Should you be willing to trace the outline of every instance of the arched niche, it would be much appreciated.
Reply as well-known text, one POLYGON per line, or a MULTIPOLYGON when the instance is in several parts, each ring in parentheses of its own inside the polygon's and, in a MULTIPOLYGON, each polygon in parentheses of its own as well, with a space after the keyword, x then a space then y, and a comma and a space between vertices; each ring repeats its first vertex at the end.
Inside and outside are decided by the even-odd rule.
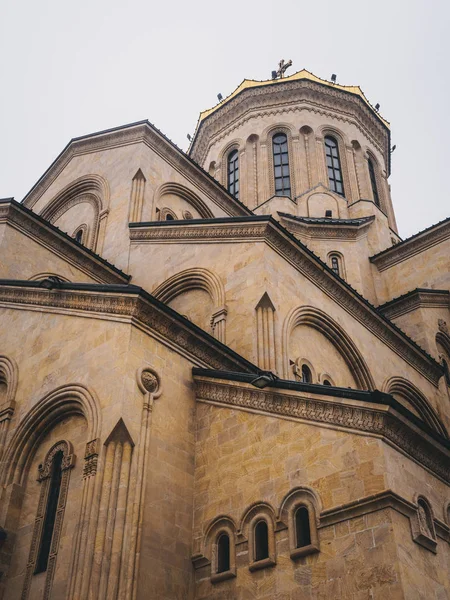
POLYGON ((86 234, 82 242, 84 246, 97 251, 101 249, 103 233, 101 224, 106 219, 109 201, 109 188, 107 182, 102 177, 95 175, 89 175, 78 179, 67 186, 45 206, 40 215, 51 223, 70 235, 77 232, 82 225, 86 234))
POLYGON ((315 370, 319 372, 329 372, 333 379, 336 386, 353 387, 364 390, 371 390, 375 388, 374 382, 364 358, 350 337, 341 326, 325 313, 314 307, 306 306, 293 309, 284 321, 282 346, 283 344, 285 377, 292 378, 292 373, 289 368, 290 360, 295 362, 297 358, 296 353, 314 363, 315 370), (306 347, 308 350, 308 356, 304 356, 306 347))
POLYGON ((392 395, 400 404, 406 408, 416 416, 422 420, 430 427, 445 437, 448 437, 446 429, 439 416, 429 403, 424 394, 409 381, 401 377, 392 377, 386 381, 383 387, 383 391, 392 395))
POLYGON ((205 330, 213 334, 216 338, 225 343, 225 325, 227 313, 225 302, 225 292, 223 284, 219 277, 211 271, 201 268, 194 268, 185 270, 172 276, 157 287, 153 292, 154 296, 205 330))
POLYGON ((213 218, 214 216, 211 210, 203 200, 195 193, 191 190, 180 184, 172 182, 169 182, 162 185, 155 193, 154 204, 155 215, 164 213, 175 215, 177 220, 182 220, 186 212, 190 213, 192 218, 197 219, 213 218))
POLYGON ((320 192, 316 192, 309 195, 307 201, 308 217, 317 217, 321 218, 325 217, 327 211, 331 211, 332 218, 340 218, 340 207, 337 198, 331 194, 320 192))

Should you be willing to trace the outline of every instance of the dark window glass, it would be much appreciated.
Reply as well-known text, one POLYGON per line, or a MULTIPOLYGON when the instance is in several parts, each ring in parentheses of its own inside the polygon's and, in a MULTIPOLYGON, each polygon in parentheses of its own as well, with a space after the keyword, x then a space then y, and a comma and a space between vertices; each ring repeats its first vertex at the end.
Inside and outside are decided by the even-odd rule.
POLYGON ((272 142, 273 146, 274 175, 275 185, 275 195, 282 196, 290 196, 291 192, 288 147, 287 137, 284 133, 280 133, 273 136, 272 142))
POLYGON ((331 386, 331 385, 330 381, 325 379, 323 382, 323 385, 327 386, 331 386))
POLYGON ((255 548, 255 561, 262 560, 269 557, 268 530, 268 526, 265 520, 260 520, 256 525, 254 530, 255 548))
POLYGON ((82 243, 83 233, 83 232, 84 231, 80 230, 76 232, 75 237, 76 241, 80 243, 82 243))
POLYGON ((167 214, 165 219, 168 220, 174 220, 174 218, 171 214, 167 214))
POLYGON ((239 199, 239 161, 238 150, 233 150, 228 156, 228 191, 237 199, 239 199))
POLYGON ((36 566, 35 573, 40 573, 46 571, 47 567, 51 544, 54 528, 57 509, 60 492, 62 473, 61 469, 63 457, 62 451, 58 451, 53 458, 52 472, 46 510, 39 551, 36 566))
POLYGON ((221 573, 230 570, 230 541, 229 537, 226 533, 220 534, 217 544, 217 573, 221 573))
POLYGON ((375 172, 373 163, 371 159, 369 157, 368 163, 370 178, 372 191, 375 204, 379 207, 380 207, 380 203, 376 180, 375 172))
POLYGON ((296 543, 296 547, 299 548, 310 545, 311 543, 310 529, 309 516, 308 509, 304 506, 300 506, 297 510, 295 514, 295 521, 296 543))
POLYGON ((332 136, 327 136, 325 139, 326 163, 327 163, 329 184, 331 190, 343 196, 344 196, 344 192, 342 172, 337 141, 332 136))
POLYGON ((338 257, 334 256, 332 256, 331 259, 331 268, 334 272, 336 274, 339 276, 340 276, 339 260, 338 257))
POLYGON ((302 370, 302 382, 305 383, 311 383, 312 381, 312 376, 311 371, 307 365, 303 363, 302 367, 301 372, 302 370))

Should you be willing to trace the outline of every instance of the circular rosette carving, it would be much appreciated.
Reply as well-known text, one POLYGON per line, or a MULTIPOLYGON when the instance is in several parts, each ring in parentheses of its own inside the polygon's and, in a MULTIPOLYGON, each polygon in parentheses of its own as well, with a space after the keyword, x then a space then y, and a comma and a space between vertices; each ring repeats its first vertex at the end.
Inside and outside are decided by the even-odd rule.
POLYGON ((159 386, 159 382, 157 376, 149 370, 144 369, 141 374, 141 380, 142 384, 146 391, 150 393, 155 393, 159 386))
POLYGON ((161 385, 160 378, 156 371, 149 367, 145 367, 138 369, 137 376, 137 382, 139 388, 143 394, 149 393, 154 397, 158 397, 161 392, 161 385))

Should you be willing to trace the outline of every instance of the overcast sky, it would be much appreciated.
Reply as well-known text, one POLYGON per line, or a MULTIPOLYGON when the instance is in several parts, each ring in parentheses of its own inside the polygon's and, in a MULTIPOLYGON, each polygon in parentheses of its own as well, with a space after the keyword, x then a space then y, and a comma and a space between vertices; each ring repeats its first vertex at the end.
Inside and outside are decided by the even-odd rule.
POLYGON ((186 133, 193 133, 199 112, 216 104, 218 91, 228 96, 243 79, 267 79, 281 58, 294 60, 289 74, 304 68, 325 79, 335 72, 341 85, 360 85, 371 103, 381 105, 380 113, 392 124, 392 143, 398 145, 393 157, 390 181, 400 235, 406 237, 450 215, 447 175, 450 170, 450 79, 449 0, 310 0, 282 1, 266 0, 188 1, 174 0, 79 0, 75 2, 48 0, 2 0, 0 18, 0 55, 1 77, 0 110, 0 197, 13 196, 20 201, 71 138, 147 118, 182 148, 187 149, 186 133))

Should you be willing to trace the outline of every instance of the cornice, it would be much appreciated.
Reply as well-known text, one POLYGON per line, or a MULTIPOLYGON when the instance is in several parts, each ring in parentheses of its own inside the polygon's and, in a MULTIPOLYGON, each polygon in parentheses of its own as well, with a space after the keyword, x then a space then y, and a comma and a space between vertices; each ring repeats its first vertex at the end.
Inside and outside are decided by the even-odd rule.
POLYGON ((442 367, 429 355, 404 333, 386 318, 344 281, 333 273, 330 268, 296 238, 269 216, 254 216, 249 218, 194 221, 181 221, 162 226, 157 223, 134 224, 130 229, 130 237, 133 243, 219 243, 241 243, 245 241, 257 241, 266 243, 305 276, 321 289, 365 327, 436 386, 442 374, 442 367))
POLYGON ((188 179, 198 189, 207 194, 209 198, 227 214, 232 215, 248 215, 252 212, 236 199, 222 186, 163 134, 147 121, 137 123, 73 139, 69 143, 41 178, 24 198, 23 202, 26 207, 32 208, 40 198, 74 157, 123 146, 143 143, 164 160, 172 165, 188 179))
POLYGON ((355 123, 362 133, 371 139, 383 154, 387 165, 390 161, 389 149, 390 137, 389 131, 359 98, 336 88, 325 87, 315 82, 302 80, 289 82, 286 86, 266 87, 257 87, 244 90, 238 95, 209 115, 200 123, 189 152, 199 164, 203 164, 209 147, 256 115, 264 117, 303 110, 307 110, 343 121, 355 123))
POLYGON ((13 200, 5 201, 0 201, 0 223, 5 223, 31 238, 70 264, 87 274, 96 281, 104 283, 127 283, 131 277, 88 248, 77 242, 71 237, 25 207, 13 200))
POLYGON ((0 305, 12 308, 38 310, 70 315, 90 316, 94 318, 129 322, 149 332, 197 364, 213 365, 217 368, 236 370, 248 373, 259 371, 256 367, 213 337, 137 286, 118 285, 114 286, 87 284, 77 284, 61 283, 56 289, 48 290, 40 287, 38 282, 0 280, 0 305))
POLYGON ((239 408, 260 414, 273 415, 291 420, 316 423, 334 427, 348 429, 378 437, 405 453, 413 460, 434 473, 445 482, 450 483, 450 450, 426 434, 390 407, 379 405, 372 405, 343 398, 332 399, 299 393, 260 390, 249 384, 242 383, 238 384, 223 380, 212 379, 195 375, 197 401, 205 402, 223 406, 239 408))
POLYGON ((379 271, 383 271, 432 247, 450 238, 450 218, 449 218, 389 248, 371 257, 370 261, 375 264, 379 271))
POLYGON ((342 223, 338 224, 334 223, 314 223, 302 222, 294 217, 279 213, 281 218, 281 223, 290 231, 295 234, 299 234, 304 237, 312 238, 329 239, 357 240, 367 234, 367 230, 374 220, 374 217, 362 223, 357 224, 347 223, 342 223))
MULTIPOLYGON (((341 522, 356 518, 381 510, 392 509, 410 519, 414 518, 417 512, 417 505, 399 495, 392 490, 388 489, 378 493, 367 496, 354 501, 324 510, 320 514, 320 522, 318 529, 335 525, 341 522)), ((434 517, 434 523, 437 535, 442 539, 450 543, 450 527, 440 520, 434 517)))
POLYGON ((402 296, 392 300, 378 307, 383 314, 390 319, 396 318, 404 314, 411 312, 420 308, 450 308, 450 292, 446 290, 422 289, 418 288, 402 296))

